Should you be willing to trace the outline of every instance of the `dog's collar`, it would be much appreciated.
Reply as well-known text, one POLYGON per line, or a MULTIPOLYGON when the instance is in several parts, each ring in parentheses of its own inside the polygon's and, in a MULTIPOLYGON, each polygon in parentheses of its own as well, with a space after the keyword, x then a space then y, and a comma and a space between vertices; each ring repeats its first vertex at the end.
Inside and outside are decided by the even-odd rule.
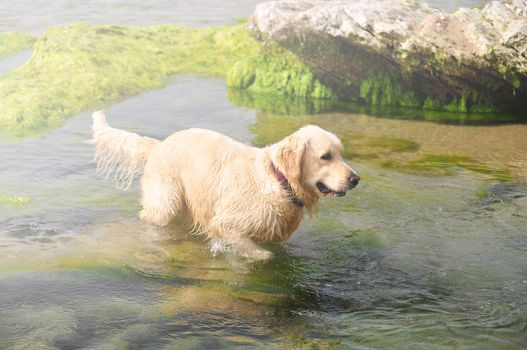
POLYGON ((283 173, 279 171, 277 167, 275 166, 273 162, 271 162, 271 167, 273 171, 275 176, 280 183, 283 188, 289 193, 291 200, 295 205, 303 209, 304 205, 304 204, 302 200, 296 196, 296 195, 292 188, 290 183, 283 173))

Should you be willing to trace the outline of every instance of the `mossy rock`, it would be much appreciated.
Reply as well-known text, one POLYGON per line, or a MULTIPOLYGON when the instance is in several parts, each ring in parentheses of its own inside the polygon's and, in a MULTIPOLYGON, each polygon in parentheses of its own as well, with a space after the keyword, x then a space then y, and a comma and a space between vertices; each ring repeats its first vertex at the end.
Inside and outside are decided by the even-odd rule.
POLYGON ((258 55, 254 55, 248 59, 237 62, 230 71, 227 78, 227 85, 230 87, 243 89, 252 92, 295 97, 320 98, 335 98, 333 91, 322 84, 314 75, 310 68, 304 64, 295 56, 290 52, 284 50, 274 45, 268 45, 262 47, 258 55))
POLYGON ((31 48, 35 41, 36 37, 32 35, 22 33, 12 32, 0 32, 0 58, 2 58, 15 53, 22 50, 31 48))
POLYGON ((517 120, 524 120, 527 107, 527 67, 524 53, 525 27, 517 24, 525 20, 526 6, 524 2, 489 2, 483 10, 471 9, 449 13, 434 8, 425 2, 405 1, 370 1, 366 7, 362 2, 312 2, 290 1, 265 3, 257 6, 249 24, 255 35, 265 41, 271 41, 292 52, 309 65, 323 84, 333 89, 341 100, 366 103, 375 106, 409 107, 458 113, 461 120, 468 113, 492 114, 484 119, 501 119, 500 113, 513 112, 517 120))
POLYGON ((2 99, 2 110, 0 116, 0 128, 16 135, 26 135, 59 126, 69 117, 84 111, 103 107, 111 103, 146 90, 161 87, 169 82, 174 74, 201 74, 209 76, 226 76, 229 85, 259 93, 305 97, 331 97, 332 93, 315 78, 310 68, 288 53, 274 45, 262 45, 249 35, 244 25, 236 25, 202 29, 169 25, 142 27, 131 27, 111 25, 97 26, 82 24, 73 24, 50 29, 36 40, 32 58, 18 69, 10 72, 0 78, 0 95, 2 99))

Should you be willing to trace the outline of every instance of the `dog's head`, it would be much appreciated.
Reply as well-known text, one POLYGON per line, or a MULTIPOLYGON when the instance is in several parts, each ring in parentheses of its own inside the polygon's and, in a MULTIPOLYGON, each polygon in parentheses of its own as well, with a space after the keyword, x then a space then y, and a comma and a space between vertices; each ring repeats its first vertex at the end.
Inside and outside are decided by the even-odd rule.
POLYGON ((361 179, 354 170, 344 162, 342 156, 343 146, 337 136, 317 126, 309 125, 299 130, 271 147, 271 158, 278 168, 285 176, 289 182, 296 196, 303 201, 309 212, 318 201, 322 195, 329 195, 344 196, 347 191, 355 187, 361 179))

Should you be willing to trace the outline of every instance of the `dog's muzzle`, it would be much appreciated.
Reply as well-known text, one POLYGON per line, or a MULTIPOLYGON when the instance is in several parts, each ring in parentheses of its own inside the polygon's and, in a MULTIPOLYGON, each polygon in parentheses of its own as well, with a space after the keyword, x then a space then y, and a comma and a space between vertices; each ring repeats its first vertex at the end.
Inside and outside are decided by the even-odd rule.
POLYGON ((360 180, 360 178, 358 175, 354 174, 355 175, 351 175, 348 179, 347 189, 342 191, 337 191, 333 190, 326 185, 322 182, 320 181, 316 183, 318 190, 322 193, 326 195, 334 195, 340 197, 345 196, 348 189, 349 190, 355 188, 358 184, 360 180))
POLYGON ((316 185, 319 191, 324 194, 327 195, 331 194, 339 197, 345 196, 346 192, 347 191, 335 191, 331 189, 323 183, 319 181, 316 185))

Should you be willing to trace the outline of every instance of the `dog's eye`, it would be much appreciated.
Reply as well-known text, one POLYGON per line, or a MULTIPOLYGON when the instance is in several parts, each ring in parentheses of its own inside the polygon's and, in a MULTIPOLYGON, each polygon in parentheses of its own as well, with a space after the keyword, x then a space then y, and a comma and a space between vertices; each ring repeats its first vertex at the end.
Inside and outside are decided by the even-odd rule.
POLYGON ((328 161, 332 159, 332 157, 330 153, 326 153, 320 157, 322 158, 320 159, 328 161))

